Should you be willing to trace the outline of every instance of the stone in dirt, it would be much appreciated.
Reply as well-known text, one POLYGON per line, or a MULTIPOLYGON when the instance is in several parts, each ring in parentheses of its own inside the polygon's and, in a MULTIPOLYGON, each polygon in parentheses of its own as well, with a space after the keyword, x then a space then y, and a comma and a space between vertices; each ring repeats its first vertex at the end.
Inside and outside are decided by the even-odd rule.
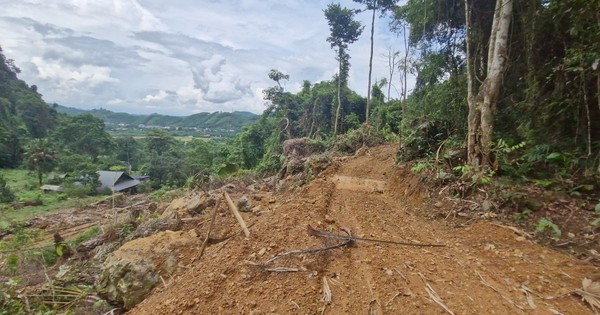
POLYGON ((248 196, 245 195, 241 197, 238 202, 238 207, 239 211, 244 212, 250 212, 252 207, 249 199, 248 196))
POLYGON ((191 198, 187 202, 187 208, 188 212, 192 214, 199 213, 203 212, 205 209, 213 207, 216 203, 217 197, 211 195, 205 194, 196 195, 191 198))
POLYGON ((155 286, 162 282, 161 277, 168 280, 182 265, 187 263, 184 252, 194 250, 199 241, 189 233, 181 231, 177 232, 167 231, 144 238, 134 240, 125 244, 112 254, 105 262, 102 268, 102 276, 99 285, 99 293, 114 303, 121 304, 126 309, 130 309, 143 300, 155 286))
POLYGON ((173 219, 178 218, 183 218, 190 217, 199 213, 203 212, 204 210, 213 206, 216 204, 216 197, 210 195, 204 194, 189 197, 179 198, 172 201, 162 214, 163 218, 173 219))
POLYGON ((133 239, 142 237, 146 237, 157 233, 163 231, 177 231, 181 229, 182 224, 181 220, 168 218, 166 219, 151 219, 143 222, 138 226, 133 234, 128 239, 133 239))

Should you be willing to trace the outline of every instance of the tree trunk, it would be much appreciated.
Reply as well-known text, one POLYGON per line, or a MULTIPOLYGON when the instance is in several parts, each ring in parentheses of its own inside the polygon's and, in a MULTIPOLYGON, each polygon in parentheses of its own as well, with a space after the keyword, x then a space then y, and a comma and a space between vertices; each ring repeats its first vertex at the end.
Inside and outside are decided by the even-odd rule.
POLYGON ((371 98, 371 85, 372 69, 372 65, 374 45, 374 25, 375 19, 376 9, 375 7, 371 10, 373 11, 371 25, 370 50, 369 68, 368 81, 367 99, 366 110, 366 116, 365 121, 368 125, 370 108, 371 98))
POLYGON ((403 23, 403 37, 405 52, 403 63, 403 76, 402 97, 402 102, 406 101, 407 95, 407 81, 408 65, 409 51, 410 47, 407 40, 406 33, 406 24, 403 23))
POLYGON ((472 49, 471 26, 471 9, 468 0, 465 0, 465 18, 467 30, 466 35, 467 72, 467 92, 468 114, 468 129, 467 146, 468 160, 469 164, 476 166, 480 164, 479 133, 481 116, 477 102, 475 101, 474 92, 474 72, 475 58, 477 58, 472 49))
MULTIPOLYGON (((472 65, 468 72, 470 78, 468 84, 471 94, 468 95, 469 109, 469 122, 468 156, 470 165, 484 167, 493 165, 492 146, 495 111, 506 63, 508 50, 507 46, 508 42, 509 31, 513 9, 513 0, 497 0, 496 8, 488 51, 487 70, 486 77, 480 87, 476 98, 473 97, 472 90, 473 86, 472 65)), ((467 5, 466 11, 467 23, 470 23, 470 10, 467 5)), ((472 56, 466 58, 471 61, 472 56)), ((471 45, 468 38, 467 44, 471 45)))
POLYGON ((388 104, 390 102, 391 94, 391 89, 393 80, 393 76, 395 72, 397 63, 396 58, 399 54, 397 52, 393 52, 391 47, 389 47, 388 58, 389 75, 389 79, 387 89, 387 100, 388 104))
POLYGON ((342 51, 340 48, 340 52, 338 57, 339 61, 338 77, 337 98, 338 102, 337 106, 336 111, 334 126, 334 136, 337 135, 337 130, 340 113, 341 107, 341 83, 342 77, 341 79, 342 72, 341 74, 342 68, 342 60, 343 54, 342 56, 342 51))

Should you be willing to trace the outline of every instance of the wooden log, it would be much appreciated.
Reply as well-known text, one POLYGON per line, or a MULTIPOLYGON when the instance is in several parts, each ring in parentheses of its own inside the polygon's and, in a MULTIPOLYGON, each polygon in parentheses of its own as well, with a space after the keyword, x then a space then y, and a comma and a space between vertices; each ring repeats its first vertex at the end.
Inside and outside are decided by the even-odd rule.
POLYGON ((200 253, 198 258, 202 257, 207 244, 215 221, 217 212, 220 205, 220 199, 218 199, 215 206, 214 207, 211 216, 209 227, 204 240, 201 246, 200 253))
POLYGON ((243 231, 246 237, 250 237, 250 233, 245 223, 236 206, 231 199, 227 192, 223 192, 224 197, 231 211, 237 220, 243 231))

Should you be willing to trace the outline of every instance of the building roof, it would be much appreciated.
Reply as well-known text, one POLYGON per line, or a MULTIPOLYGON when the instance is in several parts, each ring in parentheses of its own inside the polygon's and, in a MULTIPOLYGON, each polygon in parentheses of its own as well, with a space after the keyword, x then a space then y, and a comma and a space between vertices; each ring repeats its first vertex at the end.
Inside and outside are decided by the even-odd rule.
POLYGON ((150 179, 150 176, 146 175, 135 175, 131 177, 133 178, 140 181, 145 181, 150 179))
POLYGON ((63 190, 63 188, 61 186, 57 185, 49 185, 47 184, 42 186, 39 188, 45 191, 51 191, 62 192, 63 190))
POLYGON ((121 191, 137 186, 140 182, 130 176, 124 172, 120 171, 97 171, 101 185, 97 190, 103 190, 107 188, 113 191, 117 192, 121 191))

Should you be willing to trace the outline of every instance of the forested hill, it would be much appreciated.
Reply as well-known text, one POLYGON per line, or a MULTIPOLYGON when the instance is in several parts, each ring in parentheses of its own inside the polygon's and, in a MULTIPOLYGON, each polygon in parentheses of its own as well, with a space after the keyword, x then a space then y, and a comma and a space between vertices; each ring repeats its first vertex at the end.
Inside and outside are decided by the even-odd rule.
POLYGON ((52 107, 48 106, 37 91, 37 87, 33 85, 30 86, 16 76, 21 72, 19 68, 15 66, 12 60, 5 57, 0 46, 0 167, 15 167, 19 164, 22 153, 23 144, 32 138, 43 138, 49 135, 50 131, 57 125, 57 117, 56 112, 52 107))
POLYGON ((75 115, 87 113, 102 119, 106 124, 123 124, 133 126, 139 125, 169 127, 191 127, 216 129, 239 130, 257 120, 258 116, 252 113, 243 111, 227 112, 199 113, 187 116, 173 116, 156 114, 144 115, 137 115, 119 112, 114 112, 109 110, 103 109, 83 110, 59 105, 54 108, 60 113, 64 113, 68 115, 75 115))

